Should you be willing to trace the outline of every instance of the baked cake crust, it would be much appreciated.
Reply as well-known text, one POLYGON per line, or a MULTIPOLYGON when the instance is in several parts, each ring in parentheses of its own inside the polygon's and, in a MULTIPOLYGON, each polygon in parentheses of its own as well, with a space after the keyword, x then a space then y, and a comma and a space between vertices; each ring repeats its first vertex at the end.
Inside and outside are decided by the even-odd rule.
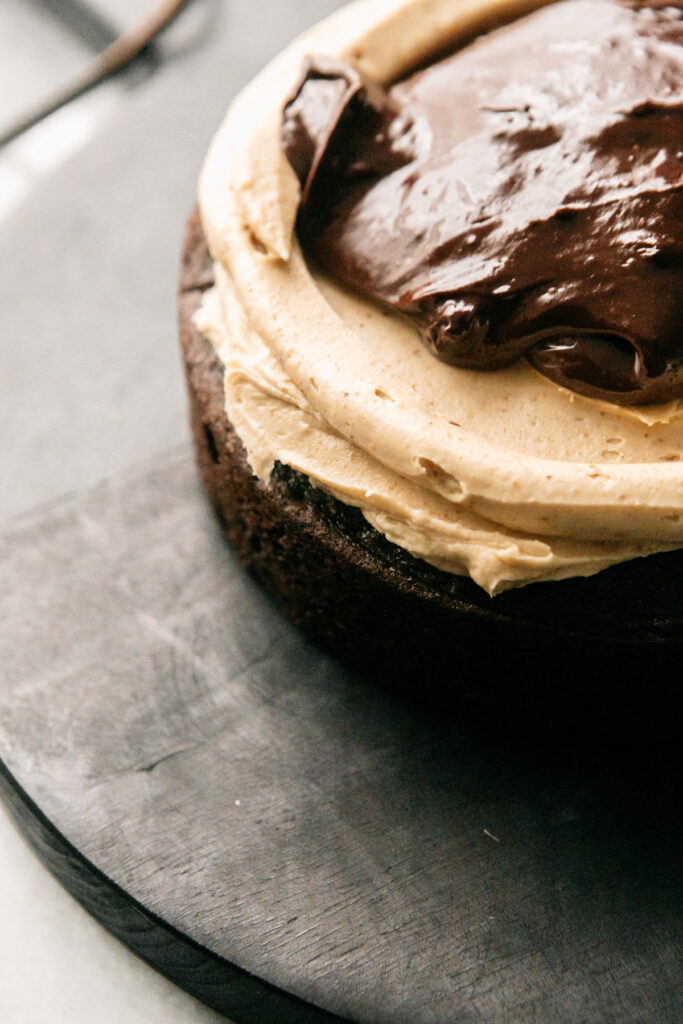
POLYGON ((506 705, 508 696, 523 704, 551 701, 556 710, 559 697, 603 699, 607 688, 622 701, 630 691, 642 691, 643 677, 662 692, 674 687, 683 654, 683 550, 624 563, 591 577, 535 584, 490 598, 469 579, 442 572, 388 542, 367 523, 360 512, 312 486, 306 477, 278 463, 268 486, 251 473, 243 447, 224 411, 223 368, 210 342, 199 333, 191 319, 213 279, 213 266, 196 209, 189 219, 183 248, 179 300, 180 336, 188 383, 191 421, 200 475, 210 500, 241 562, 272 592, 284 613, 327 649, 383 682, 439 699, 471 699, 481 706, 506 705))

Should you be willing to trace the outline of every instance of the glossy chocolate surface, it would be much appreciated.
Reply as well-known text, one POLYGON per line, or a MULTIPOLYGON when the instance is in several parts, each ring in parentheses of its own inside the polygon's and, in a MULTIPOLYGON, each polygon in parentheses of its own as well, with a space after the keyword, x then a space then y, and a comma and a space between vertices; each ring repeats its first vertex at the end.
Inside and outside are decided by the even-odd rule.
POLYGON ((660 403, 683 395, 683 11, 677 5, 620 3, 615 0, 565 0, 493 33, 386 91, 351 67, 325 58, 309 60, 300 84, 283 114, 283 147, 303 186, 298 230, 305 249, 333 278, 414 318, 426 343, 441 360, 462 367, 491 370, 524 356, 547 377, 575 391, 621 404, 660 403))

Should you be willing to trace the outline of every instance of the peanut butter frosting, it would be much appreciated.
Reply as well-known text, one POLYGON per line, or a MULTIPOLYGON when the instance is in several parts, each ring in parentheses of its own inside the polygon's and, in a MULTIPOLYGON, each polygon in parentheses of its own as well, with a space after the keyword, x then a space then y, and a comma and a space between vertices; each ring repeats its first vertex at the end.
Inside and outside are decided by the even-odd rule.
MULTIPOLYGON (((446 365, 423 347, 414 324, 314 272, 302 253, 294 231, 301 188, 279 145, 282 109, 300 76, 303 59, 313 54, 345 61, 386 85, 433 57, 497 23, 511 21, 546 5, 536 0, 363 0, 344 9, 296 41, 237 98, 213 142, 201 176, 200 203, 204 227, 216 265, 216 282, 195 318, 199 329, 211 339, 225 368, 226 413, 243 441, 254 473, 266 481, 276 460, 290 465, 342 501, 360 508, 369 522, 392 542, 447 572, 467 574, 491 594, 530 582, 591 574, 619 561, 683 546, 683 401, 643 406, 616 405, 564 389, 524 362, 486 372, 446 365)), ((564 0, 555 11, 570 20, 607 18, 617 0, 564 0)))

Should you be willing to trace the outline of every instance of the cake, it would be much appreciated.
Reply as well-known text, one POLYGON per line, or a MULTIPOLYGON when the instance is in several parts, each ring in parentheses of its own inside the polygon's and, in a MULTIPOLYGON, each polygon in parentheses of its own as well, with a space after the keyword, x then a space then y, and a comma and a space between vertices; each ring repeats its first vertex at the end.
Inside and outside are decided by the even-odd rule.
MULTIPOLYGON (((680 237, 665 221, 680 200, 683 166, 676 142, 683 102, 683 72, 674 55, 683 38, 683 16, 674 4, 621 4, 616 0, 563 0, 557 5, 515 0, 366 0, 343 9, 296 42, 237 99, 212 145, 184 243, 180 295, 180 326, 198 463, 206 491, 239 557, 276 597, 282 610, 328 650, 384 681, 416 691, 493 703, 547 701, 549 694, 603 700, 616 678, 622 698, 645 673, 663 691, 674 686, 683 649, 683 350, 675 330, 680 303, 674 284, 683 278, 680 237), (424 268, 461 272, 464 264, 452 238, 468 237, 483 252, 477 217, 420 255, 418 242, 435 227, 404 218, 393 234, 381 227, 393 214, 371 204, 372 187, 403 176, 400 192, 433 182, 433 164, 417 165, 415 153, 433 157, 433 128, 415 116, 416 68, 440 76, 444 53, 484 67, 542 38, 555 46, 530 75, 575 58, 587 74, 589 51, 623 65, 625 13, 655 26, 638 59, 650 70, 663 53, 678 75, 660 74, 633 116, 672 143, 653 171, 651 137, 645 134, 628 181, 629 200, 656 204, 648 208, 655 248, 621 213, 620 255, 628 232, 635 266, 657 266, 631 310, 621 284, 584 271, 596 248, 575 246, 570 270, 556 233, 529 244, 530 229, 504 234, 506 258, 546 246, 582 301, 564 302, 562 334, 546 313, 558 282, 524 282, 526 303, 496 331, 483 321, 521 272, 501 286, 500 259, 490 254, 485 290, 449 280, 447 299, 425 286, 424 268), (638 353, 623 372, 624 332, 638 353), (398 287, 393 269, 404 253, 407 267, 398 287), (581 26, 589 21, 589 45, 582 43, 581 26), (362 130, 370 141, 360 154, 362 130)), ((558 120, 565 84, 539 91, 552 109, 539 129, 531 103, 493 104, 491 116, 507 118, 505 146, 525 128, 522 162, 533 151, 545 198, 562 173, 547 174, 543 162, 565 132, 558 120)), ((561 207, 557 222, 600 216, 613 195, 600 192, 598 215, 561 207)), ((480 183, 457 174, 466 202, 475 207, 480 183)), ((489 176, 503 164, 478 144, 481 166, 489 176)), ((482 202, 493 203, 482 169, 482 202)), ((587 198, 575 188, 575 208, 587 198)), ((520 179, 515 166, 504 181, 520 179)))

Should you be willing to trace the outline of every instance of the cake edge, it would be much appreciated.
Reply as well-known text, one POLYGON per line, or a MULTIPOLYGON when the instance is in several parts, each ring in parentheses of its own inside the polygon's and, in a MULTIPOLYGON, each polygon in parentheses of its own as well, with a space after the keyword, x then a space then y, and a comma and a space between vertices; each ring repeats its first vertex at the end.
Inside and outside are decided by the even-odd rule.
POLYGON ((549 680, 554 695, 594 688, 594 680, 625 671, 631 680, 638 671, 656 672, 666 681, 683 654, 679 606, 666 608, 672 580, 680 578, 683 560, 681 551, 642 559, 604 571, 597 586, 592 579, 542 583, 490 599, 468 579, 444 573, 396 548, 370 527, 359 512, 312 486, 308 479, 292 469, 278 465, 268 485, 252 475, 243 445, 225 414, 222 365, 209 341, 200 334, 191 320, 205 292, 213 283, 213 266, 196 208, 188 221, 183 247, 179 300, 179 322, 197 464, 206 493, 241 563, 270 591, 283 613, 319 644, 355 668, 391 686, 448 701, 469 696, 498 705, 514 694, 515 701, 547 699, 549 680), (616 617, 595 622, 590 599, 599 601, 609 575, 617 607, 620 588, 639 585, 647 561, 652 572, 661 576, 665 558, 662 607, 651 609, 650 619, 639 624, 616 617), (581 621, 552 621, 552 606, 562 610, 567 602, 583 609, 581 621), (525 676, 529 694, 523 695, 520 679, 525 676))

